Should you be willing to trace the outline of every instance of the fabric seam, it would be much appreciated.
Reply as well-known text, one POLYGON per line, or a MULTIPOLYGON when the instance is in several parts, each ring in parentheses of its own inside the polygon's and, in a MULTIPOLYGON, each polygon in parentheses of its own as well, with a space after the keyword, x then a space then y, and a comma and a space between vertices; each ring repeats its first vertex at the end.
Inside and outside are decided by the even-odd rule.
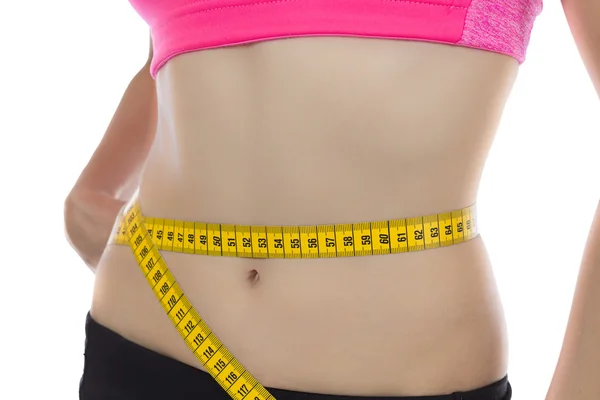
MULTIPOLYGON (((245 4, 208 8, 203 10, 197 11, 174 17, 158 25, 152 27, 152 29, 158 29, 178 19, 191 17, 199 14, 230 9, 251 7, 255 6, 277 4, 294 2, 299 0, 271 0, 267 1, 261 1, 245 4)), ((380 0, 383 2, 401 3, 412 4, 421 6, 440 7, 450 9, 460 9, 467 10, 469 7, 440 4, 430 3, 412 0, 380 0)), ((196 1, 198 3, 206 0, 196 1)))

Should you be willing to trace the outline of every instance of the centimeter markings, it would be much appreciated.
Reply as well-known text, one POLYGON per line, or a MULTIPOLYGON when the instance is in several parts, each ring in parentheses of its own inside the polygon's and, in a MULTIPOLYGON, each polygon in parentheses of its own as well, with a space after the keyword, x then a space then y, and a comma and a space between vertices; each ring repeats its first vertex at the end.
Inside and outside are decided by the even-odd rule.
POLYGON ((126 210, 122 224, 119 230, 132 250, 140 267, 157 298, 173 324, 195 356, 225 391, 235 400, 276 400, 273 396, 240 364, 215 335, 191 304, 169 270, 158 249, 148 231, 145 220, 140 211, 139 205, 135 203, 126 210))
POLYGON ((139 265, 154 293, 176 329, 195 356, 223 389, 235 400, 275 400, 273 396, 235 359, 196 311, 169 270, 159 250, 220 256, 308 258, 384 254, 415 251, 446 246, 465 241, 477 236, 476 216, 474 206, 455 211, 422 217, 368 223, 291 227, 258 227, 210 224, 143 217, 138 203, 132 203, 116 225, 117 230, 112 238, 118 243, 129 245, 139 265))
MULTIPOLYGON (((448 246, 470 240, 478 235, 475 204, 459 210, 420 217, 365 223, 306 226, 249 226, 192 222, 177 220, 145 217, 145 223, 150 237, 159 250, 203 255, 257 258, 321 258, 376 255, 409 252, 448 246)), ((119 225, 112 239, 118 244, 128 244, 126 230, 123 224, 119 225)))

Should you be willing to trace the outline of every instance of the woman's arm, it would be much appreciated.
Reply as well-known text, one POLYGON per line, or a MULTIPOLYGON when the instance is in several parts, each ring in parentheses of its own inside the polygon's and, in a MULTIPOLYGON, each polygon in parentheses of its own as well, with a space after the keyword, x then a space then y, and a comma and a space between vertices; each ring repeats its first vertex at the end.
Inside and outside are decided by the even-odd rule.
MULTIPOLYGON (((599 202, 592 224, 585 247, 565 336, 559 360, 547 396, 546 400, 600 400, 600 204, 599 202)), ((600 98, 600 0, 563 0, 562 4, 575 41, 589 74, 600 98)))
POLYGON ((578 278, 566 332, 558 364, 554 374, 546 400, 600 400, 600 232, 600 204, 599 202, 587 241, 578 278))
POLYGON ((580 54, 598 95, 600 96, 600 0, 562 0, 563 8, 572 34, 580 54))
POLYGON ((64 211, 66 236, 72 246, 90 268, 94 270, 105 248, 117 216, 124 204, 130 199, 137 189, 142 169, 154 140, 156 128, 157 111, 155 83, 149 71, 152 54, 152 42, 148 61, 133 78, 128 86, 116 111, 100 143, 66 199, 64 211))
POLYGON ((138 71, 129 84, 113 117, 100 143, 75 184, 74 189, 84 187, 96 191, 100 191, 111 197, 128 201, 137 188, 141 170, 153 142, 156 128, 156 106, 155 83, 149 72, 152 55, 152 45, 150 45, 149 58, 143 67, 138 71))

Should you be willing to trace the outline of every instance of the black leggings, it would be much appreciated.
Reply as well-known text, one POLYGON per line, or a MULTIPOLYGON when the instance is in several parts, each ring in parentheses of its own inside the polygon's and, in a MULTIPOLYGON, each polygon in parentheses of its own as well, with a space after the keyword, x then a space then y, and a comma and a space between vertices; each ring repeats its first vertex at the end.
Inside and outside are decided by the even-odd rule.
MULTIPOLYGON (((219 386, 209 374, 131 342, 121 336, 96 322, 88 314, 86 324, 85 365, 79 391, 80 400, 186 400, 190 399, 231 400, 230 396, 219 386)), ((435 396, 411 397, 368 397, 325 395, 270 388, 266 388, 277 400, 365 400, 369 399, 386 400, 511 400, 511 388, 506 377, 501 380, 488 386, 471 391, 435 396)))

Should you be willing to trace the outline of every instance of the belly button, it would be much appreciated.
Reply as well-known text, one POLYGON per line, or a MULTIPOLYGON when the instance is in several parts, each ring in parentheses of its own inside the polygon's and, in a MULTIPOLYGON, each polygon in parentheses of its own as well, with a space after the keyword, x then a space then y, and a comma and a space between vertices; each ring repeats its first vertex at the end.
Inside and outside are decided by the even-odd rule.
POLYGON ((249 271, 248 276, 248 281, 250 282, 251 286, 253 286, 257 284, 260 278, 260 276, 257 270, 253 269, 254 270, 249 271))

